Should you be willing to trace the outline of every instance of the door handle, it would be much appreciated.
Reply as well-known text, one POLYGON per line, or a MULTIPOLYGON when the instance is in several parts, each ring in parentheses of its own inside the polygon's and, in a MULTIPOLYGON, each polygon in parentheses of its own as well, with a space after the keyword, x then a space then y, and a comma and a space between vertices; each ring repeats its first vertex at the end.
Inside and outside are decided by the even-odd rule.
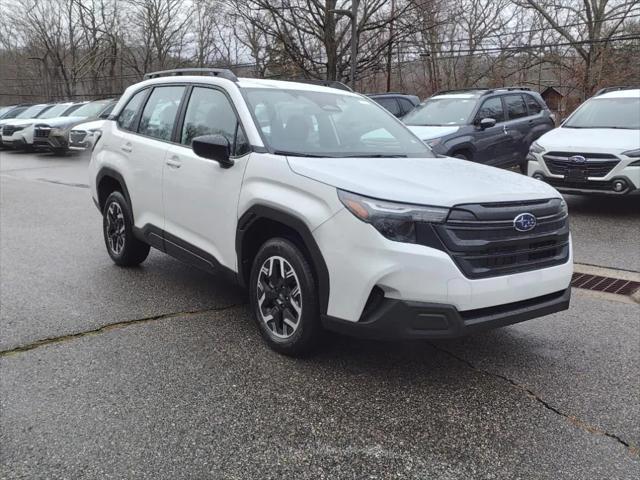
POLYGON ((506 125, 503 125, 503 130, 504 134, 508 134, 508 129, 506 125))
POLYGON ((132 152, 132 145, 129 143, 128 143, 121 146, 121 150, 128 153, 132 152))
POLYGON ((172 168, 180 168, 182 164, 177 156, 174 156, 166 160, 166 165, 172 168))

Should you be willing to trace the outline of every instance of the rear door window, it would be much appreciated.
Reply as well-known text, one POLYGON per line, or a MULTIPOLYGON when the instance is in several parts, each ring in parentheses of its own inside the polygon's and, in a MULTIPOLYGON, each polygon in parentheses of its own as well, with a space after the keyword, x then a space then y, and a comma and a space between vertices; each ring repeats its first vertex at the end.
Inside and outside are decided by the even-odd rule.
POLYGON ((185 86, 167 86, 165 87, 156 87, 149 97, 142 114, 138 131, 141 134, 166 141, 170 141, 172 136, 173 129, 181 100, 185 90, 185 86))
POLYGON ((376 98, 375 101, 382 106, 391 113, 396 116, 401 115, 400 107, 397 102, 394 98, 376 98))
POLYGON ((527 94, 528 95, 524 95, 526 102, 529 114, 530 115, 535 115, 541 112, 542 111, 542 107, 541 106, 536 99, 532 96, 527 94))
POLYGON ((118 116, 117 124, 122 129, 131 131, 135 131, 135 122, 143 101, 148 92, 146 89, 135 94, 130 100, 118 116))
POLYGON ((518 95, 507 95, 503 96, 507 112, 508 119, 512 120, 528 116, 527 107, 521 95, 517 94, 518 95))
POLYGON ((399 101, 402 111, 402 115, 404 115, 412 110, 413 110, 414 106, 410 101, 405 98, 398 98, 398 103, 399 101))

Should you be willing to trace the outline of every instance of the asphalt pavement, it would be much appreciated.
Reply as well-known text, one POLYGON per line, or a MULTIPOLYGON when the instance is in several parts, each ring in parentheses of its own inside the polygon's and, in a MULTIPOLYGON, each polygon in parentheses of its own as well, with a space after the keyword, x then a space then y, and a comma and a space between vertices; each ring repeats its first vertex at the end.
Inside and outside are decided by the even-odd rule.
MULTIPOLYGON (((575 289, 570 311, 459 340, 403 343, 369 342, 333 336, 317 356, 297 361, 271 352, 261 341, 245 304, 244 291, 154 251, 141 268, 125 270, 113 265, 104 250, 100 216, 89 198, 86 157, 0 152, 0 478, 184 478, 471 479, 639 478, 640 470, 640 305, 602 299, 575 289)), ((577 262, 640 271, 640 210, 621 199, 587 199, 568 197, 577 262)))

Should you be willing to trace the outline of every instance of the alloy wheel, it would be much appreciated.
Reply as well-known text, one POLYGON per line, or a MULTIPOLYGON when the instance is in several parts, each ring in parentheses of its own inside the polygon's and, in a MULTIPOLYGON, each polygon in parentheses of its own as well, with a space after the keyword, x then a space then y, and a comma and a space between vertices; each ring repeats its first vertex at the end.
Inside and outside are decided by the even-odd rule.
POLYGON ((116 255, 120 255, 124 248, 125 242, 125 219, 120 205, 116 202, 112 202, 108 208, 106 216, 106 232, 108 244, 111 251, 116 255))
POLYGON ((302 311, 302 296, 300 284, 297 274, 289 262, 281 256, 271 256, 265 260, 259 272, 256 293, 260 315, 268 330, 276 337, 283 339, 291 337, 299 327, 302 311))

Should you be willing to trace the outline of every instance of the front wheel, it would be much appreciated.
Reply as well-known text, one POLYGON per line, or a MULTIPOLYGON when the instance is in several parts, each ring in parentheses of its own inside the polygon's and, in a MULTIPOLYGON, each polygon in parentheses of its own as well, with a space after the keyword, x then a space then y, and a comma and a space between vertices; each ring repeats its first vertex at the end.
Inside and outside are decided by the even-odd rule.
POLYGON ((114 191, 108 196, 103 209, 103 234, 108 253, 116 265, 125 266, 136 266, 143 262, 148 256, 150 249, 149 245, 135 238, 133 231, 133 224, 131 211, 128 203, 120 191, 114 191))
POLYGON ((286 355, 297 356, 307 354, 313 351, 323 333, 320 322, 316 284, 310 265, 301 251, 294 243, 282 238, 275 238, 266 242, 260 249, 253 262, 250 279, 250 304, 256 321, 263 337, 271 348, 286 355))

